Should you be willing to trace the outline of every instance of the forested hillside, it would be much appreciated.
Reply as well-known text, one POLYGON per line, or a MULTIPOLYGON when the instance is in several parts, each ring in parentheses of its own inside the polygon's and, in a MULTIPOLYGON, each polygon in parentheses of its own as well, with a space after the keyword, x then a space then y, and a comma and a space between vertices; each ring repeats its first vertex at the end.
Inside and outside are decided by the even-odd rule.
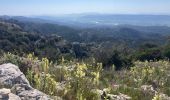
POLYGON ((166 26, 146 26, 124 25, 97 27, 80 28, 65 26, 49 22, 46 20, 31 19, 23 17, 10 17, 4 16, 0 18, 0 64, 7 63, 12 63, 18 66, 20 70, 24 73, 32 86, 37 89, 40 90, 54 98, 58 96, 66 100, 126 100, 130 99, 135 100, 162 100, 158 98, 168 99, 170 95, 170 75, 169 63, 170 53, 170 27, 166 26))
POLYGON ((77 28, 77 29, 59 25, 55 24, 46 23, 46 21, 40 23, 33 20, 29 19, 22 21, 25 17, 21 20, 17 20, 12 17, 4 17, 6 18, 1 17, 0 32, 1 30, 1 37, 0 43, 1 51, 10 52, 16 54, 22 55, 30 53, 34 53, 37 56, 41 58, 46 57, 53 61, 58 60, 62 57, 69 60, 71 59, 86 60, 94 58, 99 62, 102 62, 105 66, 109 66, 115 64, 119 67, 126 66, 130 66, 133 60, 140 60, 144 61, 145 60, 164 59, 169 58, 169 48, 168 46, 169 42, 170 28, 165 26, 159 27, 154 26, 150 27, 134 26, 128 26, 106 27, 87 28, 85 29, 77 28), (112 59, 118 60, 120 64, 116 64, 118 62, 112 59), (163 31, 157 31, 161 29, 163 31))

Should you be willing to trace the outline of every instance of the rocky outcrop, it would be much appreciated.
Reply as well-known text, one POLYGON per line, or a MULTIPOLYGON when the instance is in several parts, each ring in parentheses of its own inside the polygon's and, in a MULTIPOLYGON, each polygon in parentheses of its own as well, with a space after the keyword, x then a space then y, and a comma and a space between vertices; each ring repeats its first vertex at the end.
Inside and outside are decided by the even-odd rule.
POLYGON ((155 95, 153 100, 159 100, 157 99, 162 100, 170 100, 170 97, 167 95, 162 93, 158 93, 153 87, 152 85, 142 85, 141 88, 140 88, 142 92, 146 94, 155 95))
POLYGON ((20 97, 10 92, 12 91, 9 89, 2 88, 4 89, 0 89, 0 100, 21 100, 20 97))
POLYGON ((3 100, 51 100, 51 98, 47 95, 41 92, 36 89, 32 88, 29 83, 24 74, 20 71, 18 67, 12 64, 9 63, 7 64, 0 65, 0 89, 1 87, 0 92, 0 100, 2 99, 3 100))
POLYGON ((121 94, 118 95, 108 94, 108 96, 110 99, 111 100, 131 100, 131 97, 128 96, 124 94, 119 93, 121 94))
POLYGON ((157 93, 156 89, 155 91, 152 85, 142 85, 140 89, 144 94, 148 94, 153 95, 157 93))
POLYGON ((97 94, 98 95, 100 99, 98 100, 107 100, 105 99, 112 100, 131 100, 132 98, 124 94, 121 94, 121 93, 118 95, 109 94, 108 95, 107 90, 103 89, 105 90, 100 90, 96 89, 98 90, 93 90, 92 92, 97 94))
POLYGON ((11 88, 12 93, 16 94, 17 95, 22 99, 20 100, 50 100, 50 98, 45 94, 39 91, 38 90, 31 87, 25 84, 15 84, 17 85, 13 86, 12 90, 11 88))
POLYGON ((159 96, 160 100, 170 100, 170 97, 168 95, 160 93, 159 96))
POLYGON ((0 85, 4 87, 12 88, 15 84, 25 84, 29 86, 30 86, 30 85, 24 74, 19 70, 18 66, 16 66, 12 64, 9 63, 7 64, 0 65, 0 85))

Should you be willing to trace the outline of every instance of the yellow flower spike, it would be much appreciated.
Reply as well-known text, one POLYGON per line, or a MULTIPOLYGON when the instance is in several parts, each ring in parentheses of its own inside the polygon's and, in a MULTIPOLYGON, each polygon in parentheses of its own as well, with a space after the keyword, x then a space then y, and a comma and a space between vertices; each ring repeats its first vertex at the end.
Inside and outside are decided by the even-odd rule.
POLYGON ((30 60, 33 60, 33 55, 32 54, 28 54, 27 58, 30 60))
POLYGON ((156 94, 152 100, 161 100, 160 95, 158 93, 157 96, 156 94))
POLYGON ((62 56, 61 60, 62 64, 66 61, 65 60, 63 56, 62 56))
POLYGON ((152 71, 154 70, 150 69, 148 70, 149 74, 152 74, 154 72, 152 71))
POLYGON ((81 64, 77 63, 75 74, 75 76, 80 78, 85 76, 86 73, 84 72, 86 69, 86 65, 85 64, 81 64))
POLYGON ((42 63, 43 61, 42 65, 42 69, 44 73, 45 71, 47 74, 49 67, 50 64, 48 59, 46 58, 42 58, 42 63))

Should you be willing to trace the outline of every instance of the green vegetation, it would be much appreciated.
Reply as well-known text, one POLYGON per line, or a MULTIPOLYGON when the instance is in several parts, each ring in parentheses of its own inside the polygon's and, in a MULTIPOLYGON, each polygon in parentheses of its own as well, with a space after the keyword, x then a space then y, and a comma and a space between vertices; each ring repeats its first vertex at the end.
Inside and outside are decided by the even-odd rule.
POLYGON ((134 100, 150 100, 153 98, 158 98, 157 95, 161 94, 165 94, 170 97, 170 75, 169 77, 170 69, 170 65, 169 61, 165 61, 147 62, 149 61, 142 62, 138 61, 134 63, 134 66, 129 69, 124 69, 120 71, 115 71, 115 67, 105 70, 102 68, 102 64, 94 62, 89 64, 82 62, 76 62, 66 61, 62 58, 60 64, 50 62, 47 58, 43 58, 40 61, 38 58, 31 54, 25 57, 21 57, 9 53, 3 55, 0 60, 0 63, 5 63, 10 62, 15 64, 19 66, 21 70, 25 73, 32 86, 52 96, 59 96, 67 100, 96 100, 100 99, 102 94, 100 96, 97 90, 107 91, 103 98, 110 98, 111 94, 115 95, 119 95, 121 93, 130 96, 134 100), (151 87, 149 88, 142 88, 146 85, 151 87))
POLYGON ((143 33, 132 28, 124 28, 118 27, 117 29, 107 28, 79 29, 79 30, 53 24, 29 23, 17 21, 11 19, 0 22, 0 64, 7 63, 12 63, 19 66, 20 70, 24 73, 32 86, 37 89, 40 90, 54 98, 57 96, 67 100, 101 100, 111 100, 118 97, 135 100, 160 100, 169 96, 170 96, 170 63, 168 59, 170 58, 170 51, 168 35, 154 34, 145 32, 143 33))
POLYGON ((0 19, 0 54, 10 52, 17 55, 21 56, 25 56, 25 54, 34 53, 34 55, 41 59, 45 57, 54 62, 60 62, 60 58, 63 57, 67 60, 77 60, 87 62, 91 59, 95 58, 97 63, 102 63, 106 69, 114 64, 117 70, 125 68, 129 68, 133 66, 133 62, 138 60, 142 61, 149 60, 147 61, 154 60, 158 60, 170 58, 169 55, 170 48, 169 47, 168 35, 164 36, 160 34, 147 33, 143 33, 132 28, 120 27, 116 28, 105 28, 97 29, 99 28, 87 29, 74 29, 67 27, 57 25, 53 24, 38 23, 28 22, 24 22, 11 19, 5 19, 7 20, 0 19), (147 38, 151 36, 153 38, 147 38), (68 38, 71 37, 72 39, 68 38))

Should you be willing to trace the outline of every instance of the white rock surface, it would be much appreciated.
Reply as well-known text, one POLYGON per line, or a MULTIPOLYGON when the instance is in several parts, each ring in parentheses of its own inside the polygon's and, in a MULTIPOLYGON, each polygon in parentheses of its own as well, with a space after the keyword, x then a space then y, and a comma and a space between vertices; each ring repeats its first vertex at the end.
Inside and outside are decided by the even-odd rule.
POLYGON ((10 63, 6 64, 0 65, 0 85, 6 87, 11 88, 16 84, 25 84, 30 85, 24 74, 19 70, 18 66, 14 65, 10 63))
POLYGON ((12 91, 9 89, 3 88, 1 89, 0 90, 0 100, 21 100, 20 97, 10 92, 12 91))
POLYGON ((52 100, 49 96, 43 93, 38 90, 31 87, 28 80, 26 79, 25 75, 21 72, 17 66, 9 63, 7 64, 0 65, 0 100, 52 100))
POLYGON ((23 84, 17 84, 11 89, 12 93, 13 93, 17 95, 23 100, 51 100, 50 97, 36 89, 33 88, 27 85, 23 84))

